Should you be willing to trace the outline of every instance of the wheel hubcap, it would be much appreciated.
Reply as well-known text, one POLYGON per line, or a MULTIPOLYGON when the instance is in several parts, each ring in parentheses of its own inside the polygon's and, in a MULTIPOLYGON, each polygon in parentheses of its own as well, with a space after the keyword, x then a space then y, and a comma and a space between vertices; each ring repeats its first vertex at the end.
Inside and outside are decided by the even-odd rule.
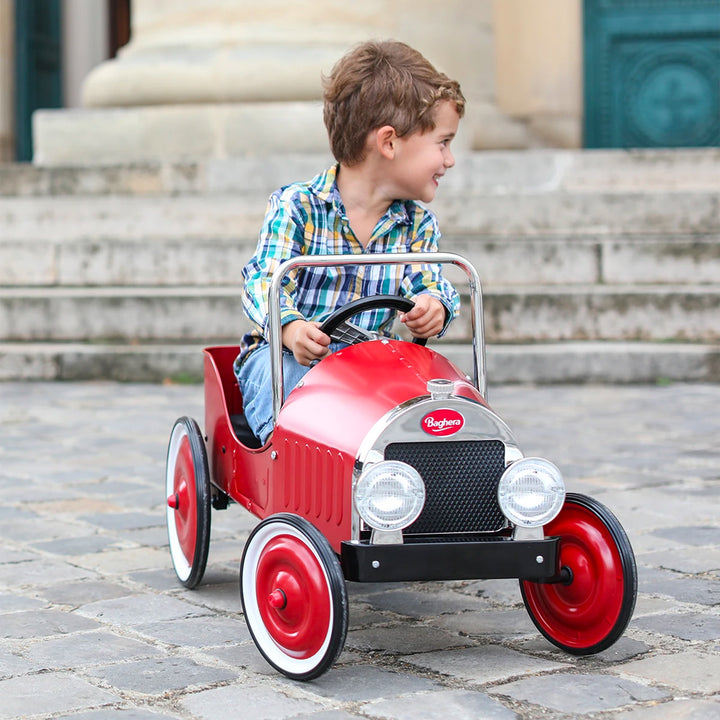
POLYGON ((524 582, 526 596, 532 607, 533 614, 550 634, 566 645, 573 647, 589 647, 601 641, 616 622, 623 602, 624 580, 621 561, 609 532, 592 514, 580 507, 569 506, 546 529, 546 534, 561 536, 560 565, 568 567, 572 574, 572 582, 547 585, 524 582))
POLYGON ((275 609, 280 610, 284 609, 287 605, 287 597, 284 591, 278 588, 271 593, 268 597, 268 603, 271 607, 275 609))
POLYGON ((179 544, 190 565, 193 561, 197 537, 197 519, 193 459, 189 441, 185 436, 178 453, 174 476, 174 485, 175 493, 168 498, 168 506, 175 510, 175 526, 179 544))
POLYGON ((288 535, 282 535, 271 539, 262 550, 257 569, 256 584, 256 597, 265 599, 258 604, 263 623, 274 642, 292 657, 301 658, 311 657, 320 650, 326 639, 332 616, 331 601, 324 572, 317 558, 310 548, 298 539, 288 535))

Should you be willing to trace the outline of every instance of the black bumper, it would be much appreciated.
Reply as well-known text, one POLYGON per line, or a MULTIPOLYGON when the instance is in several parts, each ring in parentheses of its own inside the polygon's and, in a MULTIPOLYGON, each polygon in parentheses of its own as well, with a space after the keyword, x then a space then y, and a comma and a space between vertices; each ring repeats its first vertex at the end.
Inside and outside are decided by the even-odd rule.
POLYGON ((456 542, 417 542, 395 545, 373 545, 362 543, 343 542, 341 549, 341 564, 346 580, 361 582, 385 582, 441 580, 520 578, 530 580, 546 581, 556 577, 559 570, 557 565, 558 537, 539 540, 523 541, 508 539, 485 541, 479 540, 456 542))

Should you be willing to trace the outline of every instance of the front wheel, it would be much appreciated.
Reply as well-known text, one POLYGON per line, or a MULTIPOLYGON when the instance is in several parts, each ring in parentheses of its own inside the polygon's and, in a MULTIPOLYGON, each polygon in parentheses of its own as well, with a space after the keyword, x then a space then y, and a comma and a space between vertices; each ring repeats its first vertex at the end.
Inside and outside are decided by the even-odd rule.
POLYGON ((637 593, 637 573, 634 555, 628 537, 616 517, 602 504, 587 496, 569 493, 562 509, 556 518, 545 527, 545 536, 559 536, 559 563, 567 580, 557 583, 543 583, 521 580, 520 585, 526 609, 539 631, 553 644, 575 655, 586 655, 599 652, 611 646, 623 633, 632 616, 637 593))
POLYGON ((309 680, 319 676, 331 667, 344 646, 348 620, 348 603, 344 578, 337 557, 323 535, 305 519, 289 514, 278 514, 267 518, 258 525, 248 539, 242 559, 240 574, 242 604, 247 624, 256 646, 271 665, 291 679, 309 680))

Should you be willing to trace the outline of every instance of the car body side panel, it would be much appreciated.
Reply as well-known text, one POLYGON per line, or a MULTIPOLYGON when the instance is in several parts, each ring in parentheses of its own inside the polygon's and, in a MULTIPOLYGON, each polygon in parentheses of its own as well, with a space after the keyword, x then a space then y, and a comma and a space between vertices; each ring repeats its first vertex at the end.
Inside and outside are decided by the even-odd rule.
POLYGON ((242 413, 242 398, 232 368, 233 362, 238 352, 238 346, 224 346, 206 349, 204 357, 205 429, 211 479, 213 483, 233 499, 262 519, 268 514, 271 456, 270 446, 257 450, 248 448, 239 441, 233 430, 230 415, 242 413))
POLYGON ((322 532, 336 552, 340 552, 341 542, 351 537, 352 471, 354 458, 328 447, 309 442, 306 437, 285 434, 282 439, 276 437, 274 441, 275 458, 272 469, 272 482, 268 513, 289 512, 303 516, 322 532))

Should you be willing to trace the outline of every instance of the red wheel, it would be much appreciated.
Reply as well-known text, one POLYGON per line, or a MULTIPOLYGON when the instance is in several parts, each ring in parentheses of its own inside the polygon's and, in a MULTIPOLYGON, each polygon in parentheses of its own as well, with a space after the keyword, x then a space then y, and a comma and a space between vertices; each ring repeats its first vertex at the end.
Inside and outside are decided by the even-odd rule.
POLYGON ((171 557, 176 574, 181 583, 188 588, 195 588, 202 579, 206 567, 210 538, 211 493, 207 458, 204 440, 197 424, 192 418, 184 417, 176 421, 172 431, 169 443, 166 468, 166 493, 167 499, 166 516, 171 557))
POLYGON ((338 560, 324 536, 305 519, 289 514, 270 516, 258 525, 248 539, 243 556, 240 575, 242 603, 247 624, 257 647, 271 665, 290 678, 304 680, 315 678, 329 669, 343 648, 347 631, 348 605, 345 582, 338 560))
POLYGON ((560 536, 559 563, 561 568, 567 568, 568 580, 564 582, 547 584, 521 580, 520 585, 526 608, 536 626, 549 641, 572 654, 585 655, 599 652, 609 647, 622 635, 633 613, 637 591, 637 572, 632 548, 623 528, 613 514, 600 503, 584 495, 568 494, 564 505, 558 516, 544 528, 546 536, 560 536))

